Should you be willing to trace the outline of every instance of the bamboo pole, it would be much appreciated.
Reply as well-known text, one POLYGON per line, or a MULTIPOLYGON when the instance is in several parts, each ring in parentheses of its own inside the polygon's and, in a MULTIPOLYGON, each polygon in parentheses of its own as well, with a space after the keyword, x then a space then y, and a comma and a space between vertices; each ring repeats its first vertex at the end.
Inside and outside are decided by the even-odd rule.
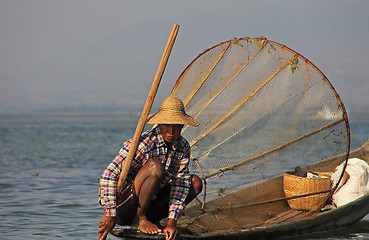
POLYGON ((146 101, 135 132, 129 151, 125 159, 123 168, 120 174, 119 179, 117 185, 117 194, 119 195, 123 190, 124 183, 128 174, 129 170, 137 148, 139 141, 141 135, 152 106, 154 100, 164 71, 167 63, 179 29, 179 25, 174 24, 166 46, 164 51, 157 71, 149 93, 146 101))

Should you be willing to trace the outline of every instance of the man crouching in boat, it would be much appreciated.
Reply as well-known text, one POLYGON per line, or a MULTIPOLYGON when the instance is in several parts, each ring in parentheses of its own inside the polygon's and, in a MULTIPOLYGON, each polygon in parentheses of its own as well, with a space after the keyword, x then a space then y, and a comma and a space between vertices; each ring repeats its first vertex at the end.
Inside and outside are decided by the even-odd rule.
POLYGON ((101 176, 99 188, 99 203, 104 207, 104 214, 100 221, 99 230, 99 239, 105 239, 110 230, 114 228, 115 224, 132 226, 145 233, 152 234, 163 232, 167 240, 175 239, 178 233, 176 226, 177 220, 181 215, 185 205, 192 201, 202 190, 202 183, 199 177, 195 175, 190 175, 188 167, 190 158, 190 145, 181 135, 181 131, 184 124, 198 127, 199 121, 185 113, 183 102, 177 97, 168 97, 161 105, 158 113, 149 116, 148 123, 158 125, 142 134, 129 172, 124 185, 124 189, 117 200, 117 182, 132 140, 125 141, 119 153, 101 176), (156 225, 159 221, 168 216, 168 224, 163 230, 156 225))

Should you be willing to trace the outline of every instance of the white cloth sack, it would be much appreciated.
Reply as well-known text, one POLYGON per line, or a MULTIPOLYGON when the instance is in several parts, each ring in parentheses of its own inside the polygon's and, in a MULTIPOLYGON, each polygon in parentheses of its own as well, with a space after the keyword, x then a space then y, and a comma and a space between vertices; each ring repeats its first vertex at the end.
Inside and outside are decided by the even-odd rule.
MULTIPOLYGON (((348 160, 344 175, 340 183, 335 192, 332 196, 332 200, 334 204, 338 207, 355 200, 369 192, 369 183, 368 179, 369 171, 369 165, 364 161, 360 159, 356 158, 350 158, 348 160)), ((334 187, 340 177, 344 163, 343 163, 337 167, 331 178, 334 187)))

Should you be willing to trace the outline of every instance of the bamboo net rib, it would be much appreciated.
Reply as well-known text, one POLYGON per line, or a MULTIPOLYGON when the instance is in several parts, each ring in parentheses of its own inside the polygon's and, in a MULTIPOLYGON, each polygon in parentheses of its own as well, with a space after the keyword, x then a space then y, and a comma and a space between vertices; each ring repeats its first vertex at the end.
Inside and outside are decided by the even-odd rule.
POLYGON ((291 141, 281 145, 275 148, 260 154, 253 157, 232 165, 231 166, 220 169, 212 173, 205 176, 205 178, 208 178, 219 174, 229 170, 233 170, 238 167, 254 160, 262 157, 284 148, 303 139, 313 135, 317 133, 327 129, 344 121, 345 120, 341 119, 339 120, 334 122, 316 130, 302 136, 291 141))
POLYGON ((296 56, 293 57, 287 61, 281 66, 267 79, 256 89, 248 96, 237 106, 234 108, 228 113, 219 121, 210 128, 205 132, 189 144, 192 146, 197 142, 198 142, 211 132, 220 125, 231 116, 244 104, 256 94, 264 87, 281 71, 287 66, 295 59, 296 59, 296 56))
POLYGON ((230 43, 229 43, 226 48, 222 51, 217 60, 207 73, 205 77, 200 83, 194 90, 190 95, 189 93, 189 98, 184 102, 184 106, 186 107, 193 97, 199 90, 203 84, 205 82, 221 59, 224 55, 228 49, 230 45, 230 43))
MULTIPOLYGON (((234 137, 238 134, 242 133, 244 130, 250 127, 250 125, 246 124, 244 125, 246 126, 240 126, 240 129, 236 132, 230 136, 224 139, 224 140, 217 144, 213 147, 204 152, 202 155, 198 156, 198 158, 200 158, 208 154, 214 150, 234 137)), ((300 95, 302 95, 312 87, 320 83, 321 82, 317 82, 307 89, 297 94, 295 95, 297 96, 293 96, 280 106, 281 107, 291 101, 295 98, 300 95)), ((278 110, 279 109, 273 109, 273 110, 266 114, 261 116, 258 120, 262 120, 261 119, 266 117, 274 112, 278 110)), ((200 169, 200 165, 197 163, 196 163, 199 169, 200 169)), ((193 143, 196 144, 197 142, 193 143)))

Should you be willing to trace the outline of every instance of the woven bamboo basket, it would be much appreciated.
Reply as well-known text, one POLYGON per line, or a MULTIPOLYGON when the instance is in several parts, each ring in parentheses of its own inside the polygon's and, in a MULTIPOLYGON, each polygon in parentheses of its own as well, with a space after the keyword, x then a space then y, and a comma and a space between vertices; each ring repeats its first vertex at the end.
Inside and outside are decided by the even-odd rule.
MULTIPOLYGON (((283 183, 284 191, 286 197, 290 197, 318 192, 322 191, 326 191, 330 189, 331 185, 330 176, 333 174, 329 172, 321 172, 317 174, 323 178, 311 178, 296 176, 289 173, 284 173, 283 179, 283 183)), ((330 193, 323 193, 319 194, 315 194, 310 196, 296 198, 287 200, 288 204, 292 209, 301 210, 310 210, 316 207, 320 204, 322 204, 326 197, 330 193)))

